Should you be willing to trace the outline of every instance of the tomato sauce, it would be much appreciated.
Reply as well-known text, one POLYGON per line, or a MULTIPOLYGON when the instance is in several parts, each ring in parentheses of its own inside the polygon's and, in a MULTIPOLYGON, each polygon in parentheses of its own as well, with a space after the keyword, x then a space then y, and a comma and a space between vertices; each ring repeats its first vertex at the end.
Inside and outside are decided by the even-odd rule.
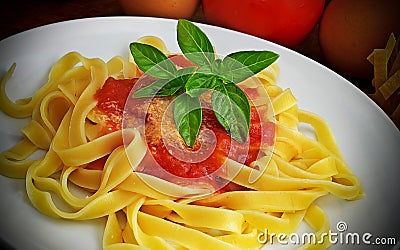
MULTIPOLYGON (((210 146, 215 148, 211 155, 205 160, 198 162, 193 162, 181 160, 170 153, 165 142, 161 140, 156 143, 151 143, 150 151, 157 163, 170 173, 177 176, 187 178, 197 178, 209 175, 218 170, 222 167, 227 157, 245 164, 249 164, 257 159, 262 139, 260 122, 259 118, 256 114, 256 109, 252 107, 252 120, 250 126, 249 143, 240 143, 233 140, 218 121, 211 109, 203 109, 203 120, 200 131, 207 129, 212 130, 216 138, 215 146, 212 142, 204 141, 202 143, 206 144, 205 147, 210 146)), ((186 147, 186 151, 198 151, 201 145, 197 142, 193 148, 186 147)), ((201 142, 201 132, 197 140, 201 142)))
MULTIPOLYGON (((272 145, 274 138, 275 127, 274 123, 261 121, 260 115, 254 106, 251 107, 250 131, 247 143, 240 143, 233 140, 218 121, 212 110, 203 108, 203 118, 198 139, 193 148, 187 147, 178 133, 176 127, 170 129, 173 136, 169 139, 162 138, 160 131, 161 121, 154 121, 154 117, 159 120, 166 110, 162 110, 157 106, 152 109, 141 107, 144 101, 138 101, 136 107, 126 108, 125 105, 128 99, 132 89, 137 81, 137 79, 131 79, 117 80, 110 77, 106 81, 103 87, 96 93, 95 97, 98 102, 96 107, 108 117, 106 124, 108 133, 122 128, 122 124, 123 116, 131 116, 130 119, 145 119, 144 126, 152 129, 151 134, 145 134, 146 141, 148 145, 149 152, 156 163, 172 175, 185 178, 195 178, 207 176, 217 171, 224 171, 223 166, 225 161, 228 157, 232 159, 247 165, 254 161, 258 158, 261 145, 264 144, 272 145), (202 147, 214 147, 214 149, 208 157, 202 161, 192 162, 191 159, 183 160, 172 153, 169 144, 176 144, 177 140, 182 146, 184 143, 183 151, 188 152, 195 152, 202 147), (209 130, 213 132, 215 137, 214 141, 202 137, 201 130, 209 130), (153 112, 161 112, 159 115, 153 112)), ((145 166, 149 168, 147 172, 157 171, 150 166, 145 166)), ((156 97, 152 101, 157 101, 156 97)), ((149 156, 146 157, 148 163, 149 156)))
POLYGON ((109 76, 102 88, 95 93, 95 98, 98 102, 97 105, 97 109, 106 114, 108 118, 106 122, 106 132, 111 132, 122 129, 122 119, 124 111, 125 104, 127 99, 130 92, 137 80, 138 79, 125 79, 117 80, 109 76))

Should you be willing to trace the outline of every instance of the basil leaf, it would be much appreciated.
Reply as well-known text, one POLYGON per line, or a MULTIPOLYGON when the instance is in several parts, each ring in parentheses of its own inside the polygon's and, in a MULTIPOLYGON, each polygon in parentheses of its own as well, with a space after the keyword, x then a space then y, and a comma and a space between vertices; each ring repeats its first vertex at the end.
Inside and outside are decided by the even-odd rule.
POLYGON ((237 83, 241 82, 259 72, 264 69, 270 65, 278 59, 279 55, 273 52, 267 51, 241 51, 230 54, 223 59, 221 67, 222 68, 220 73, 224 78, 228 79, 228 82, 237 83))
POLYGON ((182 68, 178 70, 176 74, 176 78, 180 78, 181 83, 182 81, 182 86, 186 85, 185 84, 192 75, 194 75, 197 68, 196 66, 190 66, 188 67, 182 68))
POLYGON ((145 98, 160 97, 164 97, 173 95, 183 88, 184 85, 180 82, 174 79, 171 80, 167 79, 158 79, 151 84, 138 90, 134 93, 132 97, 137 98, 145 98))
POLYGON ((147 74, 158 78, 165 79, 169 79, 173 78, 177 70, 175 64, 169 59, 159 50, 151 45, 136 42, 132 42, 130 46, 131 53, 136 63, 141 70, 147 74))
POLYGON ((179 46, 181 50, 189 60, 195 64, 200 65, 210 65, 215 60, 215 56, 214 49, 211 43, 205 33, 191 22, 186 20, 179 20, 177 27, 177 37, 179 46))
POLYGON ((215 88, 217 86, 224 83, 218 78, 218 77, 212 74, 196 73, 191 76, 187 81, 185 86, 186 90, 186 93, 193 97, 199 96, 205 92, 215 88))
POLYGON ((243 144, 247 139, 249 131, 250 121, 250 105, 246 95, 239 87, 232 83, 223 84, 216 87, 212 95, 212 107, 217 119, 220 123, 230 135, 233 139, 243 144))
POLYGON ((130 49, 137 66, 148 75, 159 79, 151 84, 135 92, 132 97, 159 97, 175 95, 184 92, 175 99, 174 110, 174 120, 180 134, 189 147, 193 147, 200 129, 202 118, 202 108, 199 96, 206 91, 214 89, 211 96, 211 102, 213 110, 218 120, 233 139, 243 143, 248 139, 250 123, 250 105, 246 95, 235 83, 239 83, 264 69, 277 60, 280 55, 267 51, 243 51, 230 54, 222 60, 216 57, 213 46, 205 33, 191 22, 186 20, 179 20, 177 27, 177 37, 179 46, 185 57, 197 66, 183 68, 178 70, 176 65, 165 55, 154 46, 138 43, 130 43, 130 49))
POLYGON ((176 76, 172 79, 159 79, 151 84, 136 91, 133 95, 134 98, 151 98, 156 96, 159 97, 163 97, 170 96, 175 94, 184 87, 187 80, 190 76, 192 76, 196 69, 196 67, 192 67, 182 68, 177 71, 176 76))
POLYGON ((175 99, 174 108, 174 120, 180 134, 184 140, 187 146, 191 147, 195 144, 200 128, 202 121, 202 111, 200 99, 197 97, 190 97, 188 94, 184 93, 180 95, 175 99))

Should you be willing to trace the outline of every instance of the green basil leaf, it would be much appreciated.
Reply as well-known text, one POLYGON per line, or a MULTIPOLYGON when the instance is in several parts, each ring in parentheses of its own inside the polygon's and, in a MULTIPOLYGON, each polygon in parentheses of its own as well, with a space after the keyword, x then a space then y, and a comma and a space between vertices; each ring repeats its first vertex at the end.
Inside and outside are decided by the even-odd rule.
POLYGON ((191 147, 195 144, 200 128, 202 121, 202 111, 200 99, 197 97, 192 97, 185 93, 180 95, 175 99, 174 108, 174 120, 180 134, 184 140, 187 146, 191 147))
POLYGON ((266 68, 278 59, 279 55, 273 52, 267 51, 241 51, 230 54, 223 59, 220 74, 230 82, 237 83, 241 82, 257 73, 266 68))
POLYGON ((186 93, 193 97, 199 96, 205 92, 215 88, 217 86, 224 83, 218 78, 218 77, 212 74, 196 73, 191 76, 187 81, 185 86, 186 90, 186 93))
POLYGON ((159 79, 157 80, 151 84, 138 90, 134 93, 132 97, 137 98, 147 98, 160 97, 164 97, 173 95, 183 88, 184 85, 180 82, 174 79, 171 80, 167 79, 159 79))
POLYGON ((187 81, 195 72, 197 68, 196 66, 191 66, 183 68, 182 68, 178 70, 176 74, 176 78, 180 78, 180 81, 182 81, 182 85, 184 85, 187 81))
POLYGON ((158 78, 165 79, 170 79, 174 77, 177 70, 175 64, 169 59, 159 50, 153 46, 136 42, 132 42, 130 46, 131 53, 136 63, 141 70, 147 74, 158 78))
POLYGON ((280 55, 267 51, 243 51, 230 54, 222 60, 216 57, 213 46, 205 33, 191 22, 186 20, 179 20, 177 27, 178 44, 186 58, 198 66, 179 69, 166 55, 153 46, 139 43, 130 43, 130 49, 137 66, 148 75, 159 79, 151 84, 135 92, 132 97, 159 97, 175 95, 184 92, 175 99, 174 110, 174 120, 180 134, 189 147, 193 147, 199 132, 202 121, 202 108, 199 96, 206 91, 214 89, 211 98, 212 108, 218 120, 235 141, 244 142, 248 139, 250 120, 250 105, 246 95, 235 83, 239 83, 264 69, 277 60, 280 55))
POLYGON ((231 136, 235 140, 243 144, 247 139, 249 131, 250 121, 250 105, 246 95, 239 87, 232 83, 223 84, 216 87, 212 95, 212 107, 217 119, 220 123, 231 136))
POLYGON ((172 79, 159 79, 155 81, 151 84, 136 91, 133 95, 134 98, 142 98, 163 97, 170 96, 176 94, 179 90, 183 89, 188 78, 192 76, 196 69, 196 67, 192 66, 194 67, 189 67, 180 69, 176 72, 176 76, 172 79))
POLYGON ((185 20, 179 20, 177 27, 177 37, 179 46, 181 50, 190 61, 200 66, 203 65, 210 65, 215 60, 215 56, 214 49, 211 43, 205 33, 199 28, 189 21, 185 20))

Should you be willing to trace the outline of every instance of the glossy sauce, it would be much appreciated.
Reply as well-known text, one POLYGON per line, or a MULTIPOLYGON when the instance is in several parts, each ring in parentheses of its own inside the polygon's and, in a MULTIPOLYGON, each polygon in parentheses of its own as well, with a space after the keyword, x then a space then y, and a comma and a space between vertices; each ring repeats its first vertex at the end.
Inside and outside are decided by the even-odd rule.
POLYGON ((107 116, 106 120, 105 129, 106 133, 109 133, 118 130, 122 129, 122 116, 123 118, 125 104, 131 90, 135 83, 136 83, 137 79, 127 79, 117 80, 111 77, 106 80, 106 81, 102 88, 95 93, 95 98, 98 102, 96 107, 99 111, 107 116))
MULTIPOLYGON (((212 110, 203 107, 203 119, 198 138, 193 148, 187 147, 178 132, 173 121, 172 115, 168 113, 168 108, 172 101, 173 97, 153 98, 152 100, 148 98, 141 98, 126 107, 125 106, 127 100, 133 87, 138 79, 130 79, 118 80, 109 77, 102 88, 98 90, 95 96, 98 102, 96 108, 107 116, 106 127, 106 133, 118 130, 122 128, 122 120, 128 117, 128 121, 135 126, 135 122, 142 119, 145 127, 144 132, 149 151, 154 161, 166 171, 175 176, 186 178, 195 178, 207 176, 216 171, 225 171, 222 167, 227 157, 248 165, 258 158, 260 150, 262 144, 273 145, 275 127, 274 123, 268 122, 261 122, 259 114, 254 106, 251 107, 251 117, 249 137, 247 143, 240 143, 233 140, 217 120, 212 110), (184 159, 176 156, 171 149, 171 145, 187 154, 194 153, 202 148, 206 148, 211 147, 211 152, 206 159, 193 162, 193 160, 187 157, 184 159), (202 132, 207 130, 211 131, 214 135, 213 139, 206 138, 202 132), (167 127, 167 136, 162 136, 163 125, 167 127), (168 121, 163 123, 163 119, 168 121)), ((154 168, 147 165, 143 171, 149 173, 158 171, 154 168)), ((188 66, 180 63, 182 62, 181 58, 174 58, 175 63, 181 66, 188 66)), ((149 164, 151 161, 148 155, 141 165, 149 164)))

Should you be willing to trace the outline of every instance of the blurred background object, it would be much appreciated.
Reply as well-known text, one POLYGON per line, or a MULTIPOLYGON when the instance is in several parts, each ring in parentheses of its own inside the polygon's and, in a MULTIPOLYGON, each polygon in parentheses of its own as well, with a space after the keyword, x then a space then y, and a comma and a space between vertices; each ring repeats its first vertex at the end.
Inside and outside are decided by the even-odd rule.
POLYGON ((199 4, 200 0, 118 0, 124 13, 129 15, 146 16, 161 17, 179 19, 190 19, 193 15, 197 8, 199 4))
POLYGON ((328 64, 339 73, 348 76, 371 79, 373 76, 373 67, 367 60, 368 55, 376 48, 384 48, 390 34, 394 32, 395 36, 400 34, 400 0, 331 0, 325 10, 320 23, 319 36, 322 52, 328 64))
POLYGON ((216 0, 202 0, 202 6, 206 20, 211 24, 228 28, 246 33, 263 38, 287 47, 293 47, 301 42, 313 29, 319 20, 324 8, 325 0, 216 0))

